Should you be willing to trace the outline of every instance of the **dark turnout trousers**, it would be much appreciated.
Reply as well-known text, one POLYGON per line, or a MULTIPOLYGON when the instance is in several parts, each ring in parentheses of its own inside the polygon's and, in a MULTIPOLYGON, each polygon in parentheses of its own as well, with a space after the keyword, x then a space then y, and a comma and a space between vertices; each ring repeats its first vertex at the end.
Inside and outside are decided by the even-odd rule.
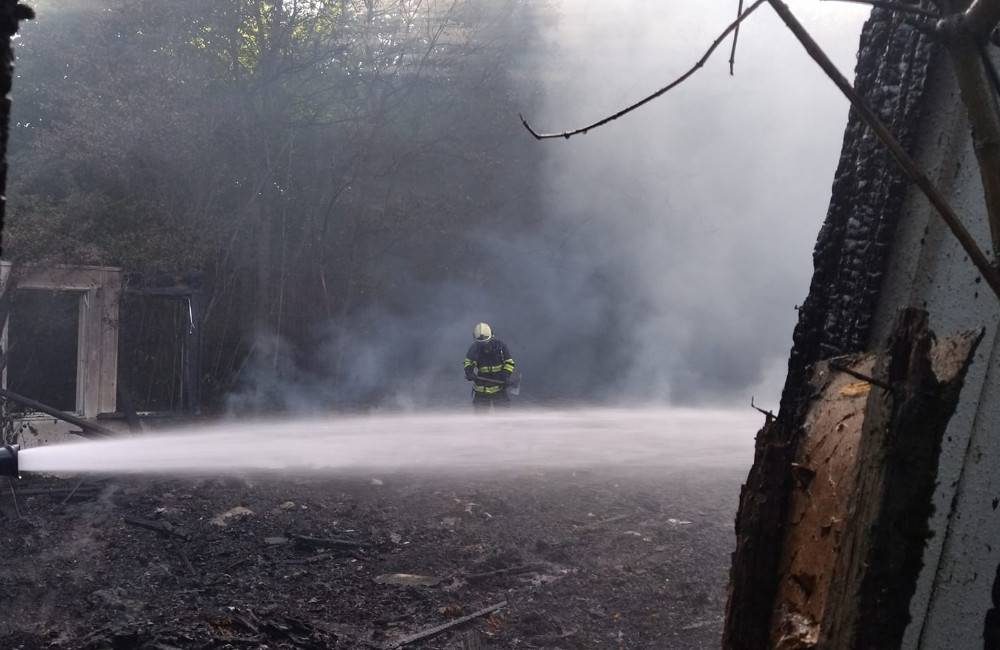
POLYGON ((502 390, 496 393, 489 394, 473 392, 473 403, 474 409, 477 413, 488 412, 492 407, 497 408, 506 408, 510 407, 511 402, 506 390, 502 390))

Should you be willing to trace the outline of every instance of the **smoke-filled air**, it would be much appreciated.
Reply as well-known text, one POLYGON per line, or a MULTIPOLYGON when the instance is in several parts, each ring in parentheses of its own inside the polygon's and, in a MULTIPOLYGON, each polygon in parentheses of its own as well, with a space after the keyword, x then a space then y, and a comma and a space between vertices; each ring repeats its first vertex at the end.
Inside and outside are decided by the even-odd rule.
MULTIPOLYGON (((4 254, 16 261, 109 265, 144 274, 200 272, 200 380, 203 406, 232 414, 281 410, 320 412, 334 408, 420 408, 462 403, 469 396, 461 365, 475 322, 488 321, 512 351, 522 374, 523 402, 627 402, 744 407, 752 395, 776 403, 797 306, 807 291, 811 246, 824 211, 848 106, 771 13, 760 11, 743 26, 734 77, 728 74, 726 45, 688 84, 620 120, 569 141, 536 142, 520 125, 519 112, 541 130, 564 130, 612 113, 688 69, 735 12, 731 3, 465 1, 342 3, 296 1, 273 16, 262 3, 42 0, 18 40, 18 94, 12 126, 10 212, 4 254)), ((850 71, 863 9, 802 1, 795 6, 844 71, 850 71)), ((160 377, 174 369, 127 350, 133 357, 123 376, 142 412, 178 399, 160 377)))
MULTIPOLYGON (((807 485, 818 473, 800 464, 781 402, 795 323, 811 282, 813 246, 827 211, 850 105, 779 18, 784 2, 719 0, 0 0, 0 62, 14 54, 8 138, 0 102, 2 255, 0 266, 0 488, 0 648, 95 650, 106 648, 653 649, 715 648, 723 637, 731 559, 749 548, 743 576, 755 602, 731 601, 742 617, 769 621, 770 587, 750 574, 780 560, 767 544, 788 536, 778 523, 795 481, 807 485), (554 137, 609 117, 688 72, 681 83, 646 104, 567 137, 554 137), (753 523, 765 541, 741 533, 753 523)), ((870 6, 796 0, 788 5, 848 77, 870 6)), ((855 405, 869 393, 863 372, 840 394, 855 405)), ((807 593, 817 579, 795 575, 807 593)))

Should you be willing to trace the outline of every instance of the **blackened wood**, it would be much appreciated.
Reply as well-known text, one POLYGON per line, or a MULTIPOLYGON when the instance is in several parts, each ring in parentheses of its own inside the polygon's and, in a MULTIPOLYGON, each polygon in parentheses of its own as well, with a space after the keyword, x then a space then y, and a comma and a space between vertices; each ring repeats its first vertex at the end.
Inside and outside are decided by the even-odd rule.
POLYGON ((983 638, 984 640, 984 650, 1000 650, 1000 565, 998 565, 992 588, 992 592, 991 609, 987 611, 984 622, 983 638))
MULTIPOLYGON (((810 400, 809 368, 818 361, 836 355, 860 352, 867 344, 888 251, 907 189, 906 180, 879 142, 874 139, 856 111, 850 112, 829 209, 813 253, 814 269, 809 295, 800 309, 778 418, 761 429, 757 436, 754 464, 742 490, 736 525, 737 547, 734 552, 723 647, 757 649, 766 647, 771 612, 777 587, 777 566, 790 493, 791 467, 799 437, 799 430, 810 400)), ((876 105, 905 149, 912 150, 919 129, 921 106, 928 70, 937 49, 927 36, 905 24, 906 16, 876 8, 863 28, 854 88, 868 103, 876 105)))
POLYGON ((793 411, 785 405, 776 420, 767 423, 758 433, 754 463, 746 483, 741 489, 739 510, 736 521, 737 545, 733 554, 723 647, 730 650, 757 650, 767 647, 769 627, 778 580, 778 567, 787 514, 792 462, 795 456, 795 431, 802 424, 805 408, 793 411))
POLYGON ((2 232, 5 220, 7 164, 6 154, 8 148, 11 101, 10 94, 12 87, 14 64, 14 55, 11 40, 18 30, 20 21, 32 19, 35 13, 27 6, 18 4, 17 0, 0 0, 0 253, 2 253, 2 232))
MULTIPOLYGON (((854 89, 782 0, 767 0, 804 47, 807 52, 849 100, 853 108, 878 139, 890 152, 895 163, 903 170, 905 175, 925 196, 960 244, 968 259, 976 268, 999 300, 1000 298, 1000 275, 948 200, 874 111, 854 89)), ((996 212, 1000 213, 1000 184, 991 178, 1000 166, 1000 143, 984 134, 984 147, 976 146, 985 177, 992 179, 985 191, 991 218, 994 212, 992 202, 998 203, 996 212)), ((990 109, 975 112, 989 115, 988 119, 979 121, 988 122, 993 132, 1000 132, 1000 126, 992 108, 995 104, 992 87, 988 85, 983 64, 974 47, 972 52, 962 56, 972 58, 979 66, 980 79, 974 84, 979 92, 970 96, 963 93, 966 100, 979 99, 984 88, 989 90, 990 109)))
POLYGON ((502 601, 472 613, 449 622, 429 628, 390 644, 386 646, 386 650, 395 650, 438 635, 445 631, 464 624, 473 620, 493 613, 507 606, 507 601, 502 601))
POLYGON ((931 533, 929 525, 943 435, 956 406, 965 375, 982 334, 982 330, 947 339, 943 344, 950 347, 932 352, 934 337, 928 329, 926 312, 914 309, 901 310, 886 350, 877 360, 874 375, 892 387, 892 391, 874 391, 870 394, 855 467, 855 498, 847 519, 821 630, 820 646, 832 649, 899 648, 909 619, 909 606, 921 568, 925 544, 931 533))
MULTIPOLYGON (((833 356, 864 351, 869 339, 889 249, 909 185, 901 170, 892 162, 890 153, 876 140, 855 109, 850 111, 827 215, 816 242, 813 256, 814 270, 807 298, 799 310, 782 402, 790 404, 802 398, 807 386, 808 369, 816 362, 833 356)), ((887 125, 908 152, 913 150, 920 128, 924 90, 930 67, 940 49, 926 35, 907 24, 908 16, 876 8, 862 30, 854 88, 869 105, 877 106, 887 125)))
MULTIPOLYGON (((884 352, 879 354, 873 379, 890 390, 872 390, 866 405, 858 458, 845 485, 854 485, 854 496, 834 562, 834 577, 824 597, 827 603, 819 630, 824 648, 897 648, 908 620, 908 607, 921 566, 943 433, 956 405, 964 376, 982 332, 967 333, 936 343, 927 328, 927 312, 905 309, 884 352)), ((736 523, 737 547, 734 555, 723 647, 748 650, 772 647, 771 623, 781 604, 776 602, 780 559, 786 550, 789 498, 796 479, 795 459, 808 415, 820 393, 812 382, 802 386, 800 401, 784 404, 778 418, 759 432, 754 465, 743 491, 736 523)))

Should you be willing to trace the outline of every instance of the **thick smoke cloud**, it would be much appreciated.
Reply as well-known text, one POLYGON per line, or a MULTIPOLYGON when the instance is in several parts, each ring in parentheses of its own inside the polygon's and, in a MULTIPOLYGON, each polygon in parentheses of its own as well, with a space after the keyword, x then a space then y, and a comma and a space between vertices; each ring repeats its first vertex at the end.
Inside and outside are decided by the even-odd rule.
MULTIPOLYGON (((248 389, 232 397, 234 406, 265 399, 297 409, 316 404, 374 402, 407 408, 465 399, 468 388, 461 376, 460 363, 475 321, 490 321, 511 347, 525 375, 524 398, 530 400, 666 401, 682 404, 744 404, 752 394, 775 401, 782 380, 797 305, 805 296, 810 275, 812 245, 824 214, 847 114, 846 103, 766 6, 743 26, 735 77, 728 76, 725 47, 690 83, 614 124, 571 140, 534 143, 511 116, 511 139, 524 139, 524 160, 535 166, 533 186, 511 185, 507 207, 467 234, 467 263, 479 271, 476 282, 407 279, 421 258, 414 248, 434 253, 435 245, 388 251, 384 265, 404 278, 395 300, 367 307, 333 328, 320 328, 307 360, 296 360, 298 381, 275 380, 275 353, 245 371, 248 389)), ((605 3, 564 0, 552 15, 541 11, 540 42, 513 70, 537 128, 558 130, 583 124, 625 105, 687 69, 734 14, 734 2, 714 0, 693 4, 640 0, 605 3)), ((804 1, 791 4, 846 74, 851 75, 864 8, 804 1)))
MULTIPOLYGON (((612 291, 603 293, 602 324, 612 328, 628 354, 619 354, 618 382, 607 391, 638 399, 665 398, 682 403, 743 401, 755 390, 776 397, 795 319, 794 305, 804 297, 811 269, 811 248, 825 211, 848 106, 766 6, 745 24, 741 37, 735 78, 728 75, 725 48, 688 84, 619 121, 574 140, 545 143, 544 196, 551 227, 576 238, 578 249, 587 253, 583 266, 563 271, 586 278, 589 270, 611 277, 612 291)), ((544 106, 533 118, 539 128, 558 130, 585 123, 628 103, 686 70, 733 15, 733 3, 712 1, 695 5, 639 0, 622 3, 569 2, 537 61, 546 84, 544 106)), ((815 2, 793 3, 793 7, 850 77, 864 10, 815 2)))
MULTIPOLYGON (((317 409, 358 406, 425 407, 468 400, 461 364, 475 321, 488 320, 512 349, 524 376, 522 400, 541 402, 589 401, 743 405, 753 393, 766 403, 777 400, 796 315, 810 278, 812 246, 826 209, 848 106, 765 4, 743 25, 735 77, 728 75, 728 44, 687 84, 620 120, 574 139, 536 142, 522 129, 516 114, 520 107, 540 130, 561 130, 585 124, 630 103, 685 71, 736 13, 732 0, 674 3, 655 0, 513 2, 510 17, 491 15, 509 5, 482 0, 492 28, 478 36, 494 44, 505 78, 483 63, 483 85, 496 105, 484 101, 456 116, 433 104, 412 111, 430 124, 411 143, 389 136, 370 155, 389 164, 362 169, 333 213, 320 276, 329 270, 329 291, 293 280, 288 283, 289 304, 280 333, 261 332, 228 400, 232 410, 317 409), (430 145, 439 139, 452 144, 439 150, 430 145), (483 206, 463 222, 468 206, 483 206)), ((19 46, 22 69, 32 71, 16 89, 14 111, 20 121, 41 123, 47 100, 29 114, 32 81, 58 86, 73 107, 86 105, 85 85, 67 76, 59 52, 41 56, 58 22, 83 31, 99 15, 123 21, 133 0, 44 1, 19 46)), ((800 0, 790 3, 846 75, 851 76, 864 6, 800 0)), ((156 101, 134 103, 128 126, 140 135, 159 122, 156 101)), ((247 349, 256 324, 236 314, 219 337, 247 349)), ((76 154, 98 171, 129 164, 128 154, 108 163, 97 149, 76 154)), ((33 136, 65 157, 56 134, 75 131, 60 125, 33 136)), ((258 247, 249 238, 242 275, 256 275, 258 247)), ((91 50, 79 70, 114 76, 91 50)), ((27 129, 15 129, 12 151, 28 152, 27 129)), ((445 97, 455 100, 480 85, 455 85, 445 97)), ((145 72, 124 63, 116 69, 123 80, 145 72)), ((85 135, 97 127, 62 116, 85 135)), ((178 87, 171 87, 176 106, 188 105, 178 87)), ((218 370, 220 385, 229 387, 229 369, 218 370)), ((15 164, 14 181, 31 171, 15 164)), ((315 277, 316 269, 302 264, 303 277, 315 277)), ((309 176, 295 187, 312 192, 309 176)))

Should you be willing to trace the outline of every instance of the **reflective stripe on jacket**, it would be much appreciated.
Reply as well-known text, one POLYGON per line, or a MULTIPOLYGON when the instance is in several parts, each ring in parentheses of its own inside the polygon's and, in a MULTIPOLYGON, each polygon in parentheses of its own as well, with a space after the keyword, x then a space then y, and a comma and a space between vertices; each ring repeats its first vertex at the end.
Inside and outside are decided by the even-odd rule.
MULTIPOLYGON (((506 382, 515 368, 515 362, 505 344, 501 341, 495 338, 485 342, 476 342, 470 347, 463 364, 467 376, 471 376, 474 369, 478 377, 506 382)), ((493 394, 504 390, 505 386, 497 384, 474 382, 473 391, 484 394, 493 394)))

